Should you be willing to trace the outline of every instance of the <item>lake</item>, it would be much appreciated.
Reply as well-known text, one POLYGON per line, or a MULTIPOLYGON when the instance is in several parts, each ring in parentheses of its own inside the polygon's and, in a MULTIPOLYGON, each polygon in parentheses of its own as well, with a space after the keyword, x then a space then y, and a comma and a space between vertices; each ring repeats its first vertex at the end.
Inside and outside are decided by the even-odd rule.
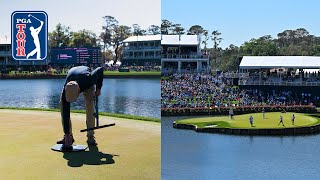
MULTIPOLYGON (((138 79, 120 78, 114 79, 104 78, 103 85, 99 99, 99 111, 104 112, 117 113, 135 115, 160 118, 161 114, 160 109, 160 79, 138 79)), ((59 108, 59 98, 65 79, 32 79, 28 80, 0 80, 0 106, 21 107, 46 108, 59 108)), ((84 100, 82 93, 76 102, 71 103, 71 109, 85 109, 84 100)))
POLYGON ((191 130, 186 130, 174 129, 172 126, 173 121, 186 117, 162 117, 162 138, 161 142, 162 154, 162 179, 257 179, 320 179, 320 168, 319 164, 320 160, 320 135, 278 137, 258 136, 240 136, 217 134, 201 133, 197 133, 191 130))

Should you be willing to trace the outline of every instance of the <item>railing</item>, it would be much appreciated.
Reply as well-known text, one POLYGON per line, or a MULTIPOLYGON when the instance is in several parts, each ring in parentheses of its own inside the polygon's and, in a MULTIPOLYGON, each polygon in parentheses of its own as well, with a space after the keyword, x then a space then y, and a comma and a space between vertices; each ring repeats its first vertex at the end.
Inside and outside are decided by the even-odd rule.
POLYGON ((10 55, 11 51, 0 51, 0 55, 10 55))
POLYGON ((247 80, 239 80, 239 85, 262 85, 266 86, 267 85, 272 86, 270 85, 275 86, 320 86, 320 82, 308 82, 304 81, 300 82, 288 82, 284 81, 280 82, 272 82, 256 81, 252 82, 251 80, 251 82, 247 80))
POLYGON ((196 53, 198 54, 186 54, 188 55, 184 54, 186 55, 172 54, 162 54, 161 57, 163 59, 203 59, 207 60, 209 59, 209 55, 207 55, 200 53, 196 53))
MULTIPOLYGON (((184 74, 182 73, 209 73, 210 71, 209 69, 205 68, 199 68, 197 72, 197 69, 182 69, 181 68, 180 73, 184 74)), ((162 73, 165 74, 173 74, 178 72, 178 69, 168 68, 162 68, 162 73)))
POLYGON ((122 59, 159 59, 162 57, 158 55, 159 56, 122 56, 122 59))
POLYGON ((7 64, 4 60, 4 62, 0 63, 2 65, 19 65, 19 62, 17 61, 9 61, 7 64))
MULTIPOLYGON (((300 105, 278 106, 273 106, 267 105, 265 106, 240 106, 232 107, 233 110, 235 114, 245 114, 249 113, 262 112, 262 108, 264 108, 266 112, 280 112, 284 111, 291 112, 289 111, 304 113, 313 113, 317 112, 316 107, 313 105, 300 105)), ((231 107, 200 107, 196 108, 161 108, 161 115, 166 116, 174 116, 181 115, 185 116, 198 115, 228 115, 231 107)))
POLYGON ((222 73, 221 76, 227 78, 244 78, 249 77, 249 73, 222 73))
POLYGON ((135 50, 159 50, 160 52, 161 48, 160 46, 141 46, 135 47, 137 46, 132 47, 128 46, 129 47, 123 47, 123 50, 128 50, 126 51, 135 50))

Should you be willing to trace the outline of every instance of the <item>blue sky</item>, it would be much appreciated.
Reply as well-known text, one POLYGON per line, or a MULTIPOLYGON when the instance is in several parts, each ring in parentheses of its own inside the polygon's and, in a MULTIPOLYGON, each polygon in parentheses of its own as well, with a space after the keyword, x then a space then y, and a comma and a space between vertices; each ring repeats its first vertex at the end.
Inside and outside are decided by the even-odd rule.
POLYGON ((91 30, 97 34, 100 34, 103 23, 102 17, 106 15, 110 15, 116 18, 119 22, 119 24, 130 26, 135 23, 140 25, 144 29, 154 24, 160 26, 161 22, 161 0, 87 0, 28 0, 24 1, 18 0, 0 0, 0 43, 4 41, 6 34, 10 43, 11 17, 12 12, 19 10, 39 10, 47 12, 49 19, 49 32, 53 30, 60 21, 64 25, 70 26, 73 31, 77 31, 83 29, 91 30))
POLYGON ((217 30, 223 34, 221 36, 224 40, 220 43, 223 48, 233 44, 238 46, 251 39, 260 37, 264 35, 271 35, 274 39, 278 33, 288 29, 296 29, 301 27, 306 29, 312 34, 320 37, 320 1, 312 0, 299 1, 295 0, 218 0, 161 0, 161 19, 167 19, 174 23, 179 23, 187 29, 193 25, 197 24, 212 32, 212 30, 217 30))

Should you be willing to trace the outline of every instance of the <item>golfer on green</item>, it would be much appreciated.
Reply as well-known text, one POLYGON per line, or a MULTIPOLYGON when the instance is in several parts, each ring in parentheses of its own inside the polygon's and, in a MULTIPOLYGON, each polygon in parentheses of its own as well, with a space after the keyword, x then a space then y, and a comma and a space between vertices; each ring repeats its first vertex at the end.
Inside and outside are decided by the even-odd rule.
POLYGON ((233 119, 234 114, 232 106, 229 110, 229 114, 231 119, 233 119))
POLYGON ((285 126, 283 122, 283 118, 280 114, 280 121, 278 125, 279 127, 280 123, 282 123, 283 126, 285 126))
POLYGON ((251 126, 252 128, 253 126, 253 116, 251 114, 249 119, 251 126))
MULTIPOLYGON (((103 68, 100 67, 91 72, 90 71, 89 67, 85 66, 78 66, 70 69, 67 75, 66 81, 63 88, 60 98, 60 105, 62 122, 64 134, 65 134, 63 138, 58 141, 57 140, 57 144, 63 144, 63 148, 71 148, 74 141, 72 133, 72 127, 70 117, 70 103, 75 102, 79 94, 83 92, 86 108, 86 122, 87 128, 92 128, 95 126, 94 115, 94 96, 100 96, 103 80, 103 68)), ((93 129, 92 131, 87 131, 87 141, 88 145, 96 146, 97 144, 95 140, 94 133, 93 129)))
POLYGON ((292 125, 294 125, 295 117, 294 113, 292 116, 292 125))

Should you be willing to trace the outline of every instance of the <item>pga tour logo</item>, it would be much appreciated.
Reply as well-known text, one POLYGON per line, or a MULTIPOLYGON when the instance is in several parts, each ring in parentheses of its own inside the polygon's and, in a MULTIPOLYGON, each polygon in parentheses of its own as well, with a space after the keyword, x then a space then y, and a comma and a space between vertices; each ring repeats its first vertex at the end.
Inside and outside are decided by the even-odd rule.
POLYGON ((43 60, 47 57, 48 31, 48 17, 45 11, 14 11, 11 16, 11 35, 12 57, 16 60, 43 60))

